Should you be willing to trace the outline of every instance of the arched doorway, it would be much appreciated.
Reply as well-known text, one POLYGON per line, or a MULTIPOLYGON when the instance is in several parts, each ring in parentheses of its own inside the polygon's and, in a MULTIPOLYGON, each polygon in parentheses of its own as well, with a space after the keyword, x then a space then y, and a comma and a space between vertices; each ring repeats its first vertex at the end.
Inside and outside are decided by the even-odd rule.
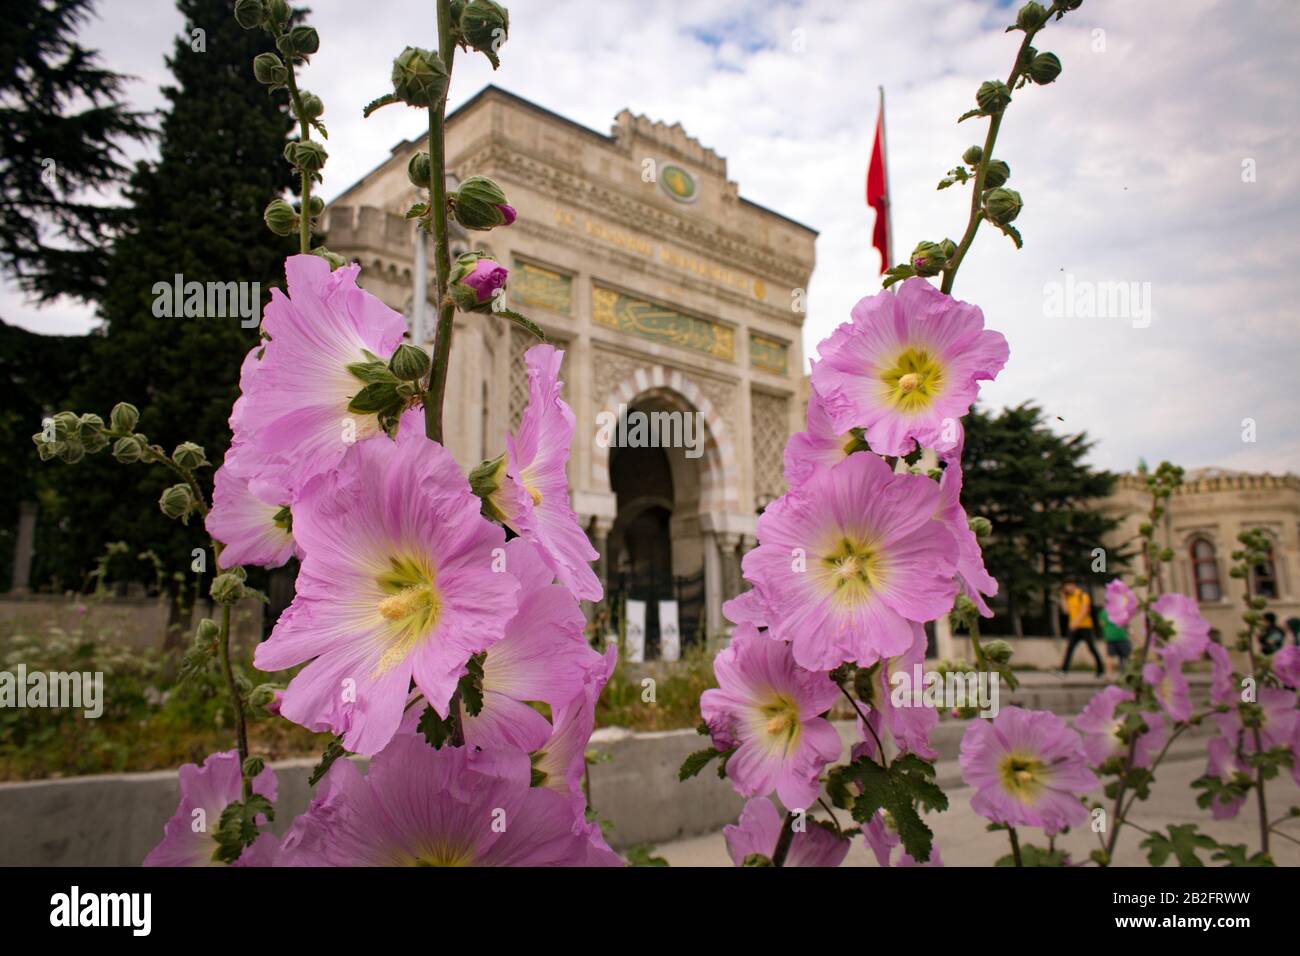
MULTIPOLYGON (((680 441, 661 441, 665 435, 703 435, 699 432, 652 428, 639 434, 631 426, 622 434, 627 441, 612 444, 609 450, 610 486, 616 497, 617 514, 607 540, 606 587, 616 625, 625 599, 646 601, 646 656, 656 657, 659 631, 658 601, 676 599, 683 645, 694 641, 704 624, 704 544, 700 520, 703 456, 680 441)), ((698 414, 679 397, 665 390, 654 390, 638 396, 626 409, 629 426, 638 421, 670 424, 674 420, 658 416, 698 414)), ((690 428, 702 427, 702 423, 693 421, 690 428)))

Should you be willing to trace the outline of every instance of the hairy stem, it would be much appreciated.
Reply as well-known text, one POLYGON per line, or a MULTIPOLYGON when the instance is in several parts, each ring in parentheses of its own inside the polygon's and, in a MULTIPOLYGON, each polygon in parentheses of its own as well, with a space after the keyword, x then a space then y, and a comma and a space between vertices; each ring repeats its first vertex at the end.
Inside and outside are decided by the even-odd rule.
MULTIPOLYGON (((301 202, 299 232, 300 253, 306 254, 310 251, 311 239, 311 221, 310 208, 312 175, 304 168, 300 175, 300 198, 301 202)), ((288 71, 287 85, 295 114, 299 122, 300 142, 310 141, 310 125, 305 116, 301 96, 297 87, 293 63, 287 63, 288 71)))
MULTIPOLYGON (((430 198, 429 203, 435 243, 436 297, 438 312, 433 355, 425 406, 426 435, 440 444, 443 438, 443 409, 452 340, 455 307, 448 296, 449 279, 451 271, 447 212, 445 135, 446 94, 429 111, 430 198)), ((437 0, 439 53, 447 72, 449 88, 455 50, 451 19, 450 0, 437 0)))

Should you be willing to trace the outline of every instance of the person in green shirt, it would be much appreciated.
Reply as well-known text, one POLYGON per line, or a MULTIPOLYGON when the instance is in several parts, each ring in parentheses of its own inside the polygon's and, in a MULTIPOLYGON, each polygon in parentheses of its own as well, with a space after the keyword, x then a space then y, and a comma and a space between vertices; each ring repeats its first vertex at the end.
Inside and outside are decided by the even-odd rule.
POLYGON ((1123 673, 1132 650, 1132 646, 1127 630, 1113 623, 1109 618, 1105 610, 1101 609, 1097 613, 1106 647, 1106 660, 1108 676, 1114 678, 1123 673))

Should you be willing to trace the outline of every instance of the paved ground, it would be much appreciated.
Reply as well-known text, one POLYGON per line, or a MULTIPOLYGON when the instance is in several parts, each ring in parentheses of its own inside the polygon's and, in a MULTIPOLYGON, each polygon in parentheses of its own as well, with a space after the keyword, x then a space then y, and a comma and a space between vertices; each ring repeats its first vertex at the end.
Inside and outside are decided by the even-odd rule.
MULTIPOLYGON (((1195 805, 1196 792, 1188 785, 1204 772, 1203 744, 1197 742, 1195 746, 1173 751, 1159 769, 1150 800, 1140 804, 1132 819, 1139 825, 1149 828, 1193 822, 1222 843, 1246 843, 1253 853, 1259 846, 1257 807, 1252 796, 1235 820, 1219 822, 1195 805)), ((950 802, 950 810, 927 817, 944 861, 949 866, 987 866, 1010 851, 1006 832, 987 833, 987 821, 970 810, 970 789, 946 787, 950 802)), ((661 845, 656 852, 674 866, 732 866, 720 832, 661 845)), ((1267 785, 1270 818, 1282 816, 1290 805, 1300 805, 1300 789, 1286 772, 1267 785)), ((1139 845, 1145 834, 1126 827, 1119 837, 1117 865, 1147 865, 1145 852, 1139 845)), ((1098 846, 1097 836, 1088 829, 1061 836, 1056 845, 1071 852, 1075 860, 1086 860, 1088 853, 1098 846)), ((1300 845, 1272 834, 1272 853, 1278 865, 1300 866, 1300 845)), ((877 866, 875 859, 860 837, 853 844, 844 866, 877 866)), ((1022 843, 1046 844, 1041 831, 1025 830, 1020 833, 1022 843)), ((1300 841, 1300 818, 1286 823, 1284 830, 1300 841)), ((949 761, 939 762, 939 779, 953 776, 949 761)))

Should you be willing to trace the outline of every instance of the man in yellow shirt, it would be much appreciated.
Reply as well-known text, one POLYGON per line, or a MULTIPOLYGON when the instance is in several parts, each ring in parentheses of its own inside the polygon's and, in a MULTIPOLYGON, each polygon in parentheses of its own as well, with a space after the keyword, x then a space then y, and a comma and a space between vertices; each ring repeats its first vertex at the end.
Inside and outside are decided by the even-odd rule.
POLYGON ((1085 642, 1095 661, 1097 678, 1104 675, 1104 666, 1094 641, 1094 628, 1089 595, 1073 580, 1067 580, 1062 589, 1062 600, 1068 619, 1068 641, 1062 671, 1068 674, 1074 649, 1079 642, 1085 642))

